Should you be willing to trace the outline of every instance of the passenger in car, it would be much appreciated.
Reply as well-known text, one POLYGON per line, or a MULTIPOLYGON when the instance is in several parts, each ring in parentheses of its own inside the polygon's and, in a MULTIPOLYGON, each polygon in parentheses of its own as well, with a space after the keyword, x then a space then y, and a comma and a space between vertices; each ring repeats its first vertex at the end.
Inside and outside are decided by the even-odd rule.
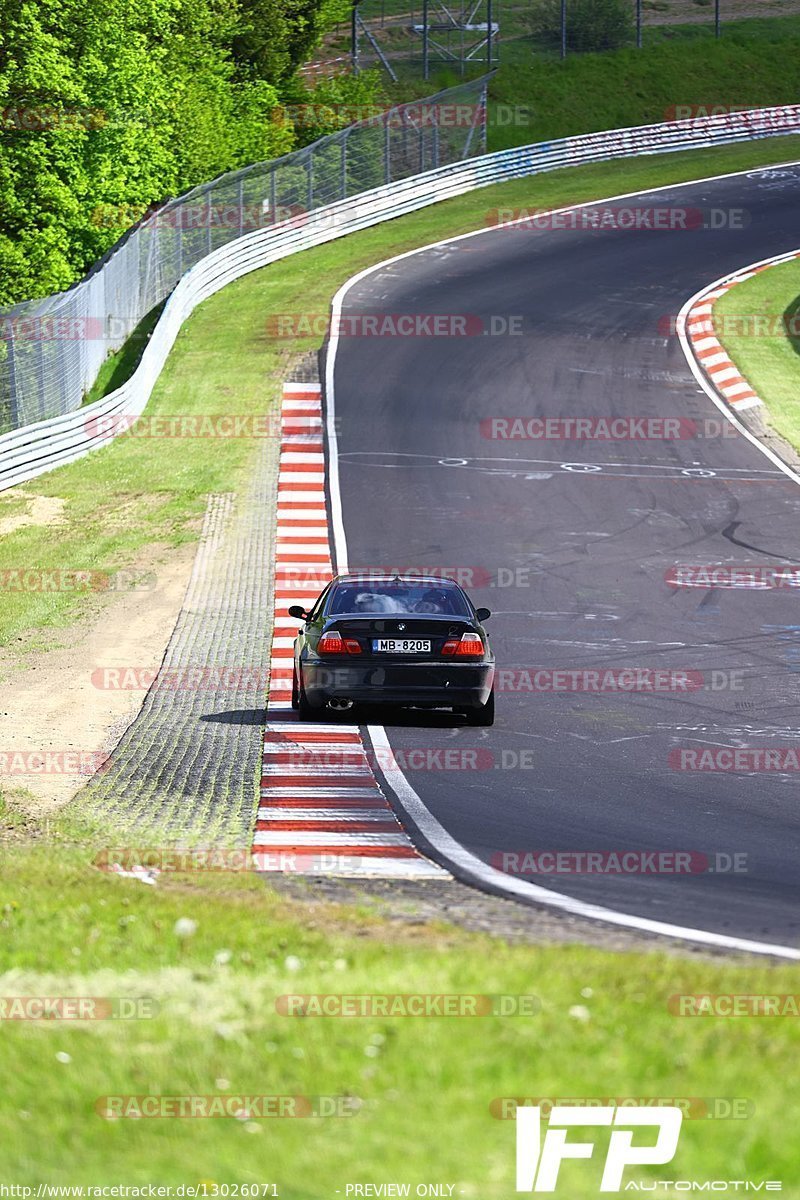
POLYGON ((388 614, 408 611, 404 605, 388 595, 380 593, 362 592, 356 596, 354 604, 355 610, 360 612, 379 613, 388 614))

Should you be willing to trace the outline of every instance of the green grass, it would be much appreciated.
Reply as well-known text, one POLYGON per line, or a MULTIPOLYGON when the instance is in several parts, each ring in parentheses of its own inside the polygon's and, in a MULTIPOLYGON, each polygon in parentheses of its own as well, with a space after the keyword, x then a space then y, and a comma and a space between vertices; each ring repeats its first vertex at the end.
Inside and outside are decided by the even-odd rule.
POLYGON ((142 319, 119 352, 110 355, 103 364, 93 384, 84 397, 84 404, 88 404, 102 398, 122 385, 136 369, 152 332, 163 310, 163 303, 155 308, 142 319))
MULTIPOLYGON (((488 1105, 495 1096, 739 1096, 755 1106, 748 1121, 687 1121, 674 1167, 680 1178, 785 1178, 790 1189, 798 1177, 797 1149, 785 1132, 800 1115, 786 1080, 786 1065, 797 1056, 800 1025, 791 1019, 681 1020, 669 1015, 666 999, 675 992, 800 992, 800 971, 794 968, 723 966, 655 954, 616 955, 588 948, 521 947, 424 923, 408 927, 353 909, 285 902, 249 875, 162 876, 156 888, 102 874, 91 865, 96 852, 116 836, 78 823, 80 796, 69 814, 42 828, 0 803, 0 967, 5 995, 145 996, 161 1005, 153 1020, 65 1025, 1 1024, 0 1181, 103 1184, 276 1182, 287 1200, 333 1200, 347 1182, 454 1182, 457 1195, 492 1200, 513 1196, 514 1126, 491 1118, 488 1105), (543 1010, 530 1018, 304 1020, 276 1015, 275 997, 291 991, 536 994, 543 1010), (356 1117, 285 1121, 101 1120, 94 1107, 101 1095, 223 1093, 352 1095, 364 1101, 356 1117), (174 923, 185 916, 198 924, 194 937, 178 939, 174 923)), ((571 170, 488 189, 299 255, 242 279, 202 306, 185 326, 157 387, 149 413, 261 412, 273 405, 289 361, 318 339, 277 343, 265 334, 266 316, 284 312, 324 313, 338 284, 365 265, 431 240, 481 226, 490 208, 553 205, 789 158, 800 150, 796 139, 571 170)), ((153 541, 167 546, 194 536, 208 492, 236 490, 247 475, 251 443, 125 440, 36 481, 29 489, 66 499, 67 524, 57 531, 29 528, 0 540, 0 569, 15 565, 112 568, 134 559, 153 541)), ((69 621, 94 601, 86 596, 4 596, 0 630, 3 642, 69 621)), ((593 1164, 569 1164, 561 1194, 580 1200, 598 1194, 593 1164)))
MULTIPOLYGON (((90 865, 101 834, 62 821, 49 829, 50 844, 0 843, 0 994, 144 998, 160 1007, 152 1019, 73 1024, 6 1022, 2 1031, 3 1088, 0 1092, 0 1172, 6 1182, 169 1184, 277 1182, 287 1200, 329 1200, 349 1182, 455 1182, 458 1195, 490 1200, 513 1196, 514 1126, 488 1112, 494 1097, 729 1097, 752 1102, 748 1120, 687 1120, 669 1178, 784 1178, 789 1196, 799 1173, 796 1141, 785 1135, 800 1115, 785 1069, 800 1051, 800 1023, 790 1018, 682 1019, 669 1014, 668 997, 679 992, 799 992, 800 968, 720 964, 652 954, 614 954, 584 947, 514 946, 438 924, 400 925, 355 908, 283 900, 254 877, 229 875, 161 876, 156 888, 106 875, 90 865), (351 1096, 362 1101, 356 1116, 315 1120, 103 1120, 94 1109, 99 1096, 218 1094, 351 1096), (529 1016, 457 1018, 297 1018, 277 1014, 276 997, 297 993, 535 995, 541 1008, 529 1016), (196 922, 195 935, 181 940, 174 925, 182 917, 196 922)), ((597 1196, 595 1164, 567 1164, 558 1194, 576 1200, 597 1196)), ((665 1178, 662 1170, 633 1172, 636 1179, 665 1178)), ((16 824, 15 814, 0 810, 0 826, 16 824)))
MULTIPOLYGON (((800 138, 775 138, 768 141, 656 158, 650 157, 558 171, 481 190, 292 257, 237 281, 197 310, 183 328, 148 407, 148 416, 266 413, 275 405, 288 364, 300 353, 317 348, 320 338, 275 339, 267 334, 267 316, 282 313, 327 313, 333 292, 354 272, 383 258, 443 237, 483 226, 491 209, 554 206, 799 157, 800 138)), ((0 569, 112 570, 137 563, 150 545, 168 548, 196 537, 208 493, 235 491, 247 473, 255 447, 250 438, 164 439, 125 436, 103 450, 34 480, 25 490, 65 499, 64 522, 55 538, 46 526, 29 526, 0 539, 0 569)), ((0 645, 19 655, 44 632, 65 626, 101 602, 96 594, 52 591, 35 593, 5 592, 0 610, 0 645)))
POLYGON ((800 338, 795 334, 789 337, 789 331, 800 329, 800 260, 773 267, 734 287, 715 304, 714 315, 718 335, 735 363, 767 407, 771 424, 779 434, 800 451, 800 338))
POLYGON ((501 67, 490 88, 494 105, 527 109, 527 117, 516 125, 501 125, 490 113, 488 133, 489 150, 573 134, 663 121, 674 105, 732 105, 750 107, 796 102, 800 89, 800 16, 771 20, 747 21, 725 26, 723 38, 715 42, 712 32, 691 26, 650 29, 643 50, 632 48, 601 54, 570 55, 564 62, 539 54, 528 39, 503 43, 501 67))

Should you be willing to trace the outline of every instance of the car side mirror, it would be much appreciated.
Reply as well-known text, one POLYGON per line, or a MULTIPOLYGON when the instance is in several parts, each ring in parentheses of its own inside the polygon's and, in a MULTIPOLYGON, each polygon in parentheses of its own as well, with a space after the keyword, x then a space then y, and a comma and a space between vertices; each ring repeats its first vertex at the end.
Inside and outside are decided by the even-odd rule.
POLYGON ((302 620, 306 618, 307 615, 302 606, 298 605, 289 606, 288 613, 291 617, 302 620))
POLYGON ((491 612, 488 608, 482 607, 476 610, 476 615, 479 622, 483 622, 491 616, 491 612))

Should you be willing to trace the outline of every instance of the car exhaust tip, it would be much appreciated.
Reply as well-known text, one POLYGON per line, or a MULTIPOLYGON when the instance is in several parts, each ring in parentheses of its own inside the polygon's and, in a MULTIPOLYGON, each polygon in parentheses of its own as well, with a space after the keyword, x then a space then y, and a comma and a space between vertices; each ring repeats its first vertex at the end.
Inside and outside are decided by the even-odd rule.
POLYGON ((339 697, 333 697, 328 702, 328 707, 335 711, 349 711, 353 706, 353 700, 351 699, 339 697))

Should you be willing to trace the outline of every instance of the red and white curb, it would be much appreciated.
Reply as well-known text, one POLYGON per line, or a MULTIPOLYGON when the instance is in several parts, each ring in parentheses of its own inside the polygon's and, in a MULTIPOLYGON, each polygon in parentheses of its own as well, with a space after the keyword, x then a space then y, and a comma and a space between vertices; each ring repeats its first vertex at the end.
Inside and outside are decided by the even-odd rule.
POLYGON ((325 492, 325 466, 320 384, 286 383, 283 393, 275 559, 275 606, 266 728, 264 734, 260 799, 253 846, 256 868, 276 872, 393 878, 449 878, 448 874, 420 854, 396 817, 373 772, 356 724, 300 722, 291 705, 293 645, 299 622, 286 611, 291 603, 309 609, 332 574, 325 492))
POLYGON ((738 284, 779 263, 800 257, 800 252, 794 251, 789 254, 742 269, 709 287, 706 291, 700 293, 685 317, 685 330, 693 356, 708 379, 733 410, 740 412, 762 406, 763 402, 737 368, 716 335, 712 311, 717 300, 738 284))

